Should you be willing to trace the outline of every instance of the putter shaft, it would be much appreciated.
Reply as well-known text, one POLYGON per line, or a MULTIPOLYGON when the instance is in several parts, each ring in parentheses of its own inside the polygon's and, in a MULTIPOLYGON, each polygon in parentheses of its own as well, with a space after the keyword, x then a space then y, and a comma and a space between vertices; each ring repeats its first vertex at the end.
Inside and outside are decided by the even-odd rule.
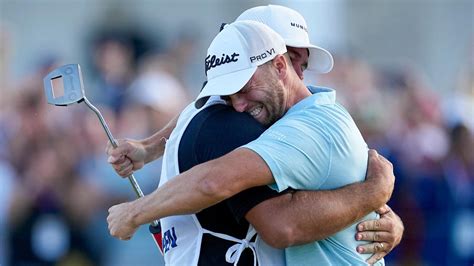
MULTIPOLYGON (((97 116, 98 117, 103 128, 106 133, 109 140, 114 148, 118 146, 116 141, 113 136, 102 115, 98 109, 88 101, 88 99, 84 97, 84 101, 89 108, 94 111, 97 116)), ((138 198, 144 197, 144 195, 135 178, 133 174, 131 174, 128 178, 138 198)), ((159 226, 159 221, 155 220, 150 223, 154 226, 159 226)))

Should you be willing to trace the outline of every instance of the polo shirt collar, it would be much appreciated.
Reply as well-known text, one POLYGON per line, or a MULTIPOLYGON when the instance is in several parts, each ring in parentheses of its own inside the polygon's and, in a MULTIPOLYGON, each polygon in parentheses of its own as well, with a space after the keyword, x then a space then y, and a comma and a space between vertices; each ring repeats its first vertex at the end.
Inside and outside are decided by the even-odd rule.
POLYGON ((310 106, 316 105, 320 105, 335 104, 336 100, 336 91, 330 88, 311 86, 307 86, 308 90, 313 94, 307 97, 296 104, 288 110, 287 114, 298 111, 310 106))

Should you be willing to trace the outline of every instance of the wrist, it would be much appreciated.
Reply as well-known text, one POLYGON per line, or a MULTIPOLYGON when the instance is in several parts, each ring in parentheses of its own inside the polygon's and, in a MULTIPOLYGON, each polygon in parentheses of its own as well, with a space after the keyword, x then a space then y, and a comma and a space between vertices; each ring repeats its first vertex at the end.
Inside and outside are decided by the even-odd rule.
POLYGON ((138 221, 139 219, 139 213, 138 209, 139 209, 137 205, 138 200, 136 200, 129 203, 129 212, 130 222, 134 227, 138 227, 140 225, 138 221))
POLYGON ((137 199, 129 204, 133 204, 130 207, 131 223, 135 226, 140 226, 145 224, 150 223, 155 220, 159 220, 160 216, 160 213, 157 208, 153 202, 157 202, 153 198, 154 193, 145 196, 137 199))
POLYGON ((140 143, 143 149, 145 162, 146 163, 150 162, 162 156, 164 151, 167 139, 161 135, 157 135, 141 141, 140 142, 140 143))
POLYGON ((140 198, 136 200, 129 203, 130 205, 130 209, 129 207, 130 213, 130 221, 133 226, 137 227, 142 225, 146 223, 144 215, 145 214, 145 210, 143 208, 143 198, 140 198))
POLYGON ((366 181, 361 183, 363 192, 366 197, 366 200, 367 206, 370 210, 371 211, 375 210, 381 207, 385 203, 384 200, 383 194, 378 188, 379 184, 376 183, 369 180, 366 181))
POLYGON ((143 139, 145 140, 140 140, 138 144, 140 145, 140 150, 142 151, 143 155, 143 159, 145 164, 153 160, 153 159, 151 155, 152 149, 152 143, 147 139, 143 139))

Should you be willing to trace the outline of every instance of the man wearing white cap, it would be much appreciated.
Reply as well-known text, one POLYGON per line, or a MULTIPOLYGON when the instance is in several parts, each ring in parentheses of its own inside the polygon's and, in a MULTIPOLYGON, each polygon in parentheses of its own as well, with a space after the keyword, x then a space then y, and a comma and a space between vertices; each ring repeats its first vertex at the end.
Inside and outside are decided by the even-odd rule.
MULTIPOLYGON (((234 92, 240 90, 240 88, 229 88, 225 82, 225 89, 221 90, 214 86, 215 91, 211 90, 213 89, 212 84, 218 83, 218 78, 222 73, 217 71, 222 67, 233 64, 237 65, 240 57, 240 61, 245 63, 246 61, 242 59, 241 55, 237 53, 223 53, 222 56, 220 52, 210 55, 207 61, 206 67, 209 71, 209 85, 205 87, 201 96, 217 95, 224 94, 229 94, 228 91, 234 92)), ((277 46, 270 48, 261 53, 257 53, 247 59, 256 62, 253 67, 244 69, 236 76, 234 72, 235 80, 231 84, 246 82, 253 74, 259 63, 265 62, 272 58, 277 54, 282 53, 284 47, 284 43, 280 47, 280 51, 277 46)), ((279 118, 278 109, 274 118, 268 117, 265 118, 263 114, 266 112, 269 113, 268 110, 272 109, 271 104, 263 106, 266 108, 257 107, 250 111, 250 113, 254 114, 259 122, 270 123, 279 118)), ((232 35, 221 38, 226 40, 222 46, 230 45, 231 48, 233 44, 238 43, 239 39, 231 38, 232 35)), ((301 27, 305 24, 296 23, 291 27, 301 27)), ((330 70, 332 66, 332 60, 329 68, 326 65, 326 70, 330 70)), ((298 67, 299 72, 298 75, 302 76, 302 70, 298 67)), ((242 84, 237 84, 237 87, 242 86, 242 84)), ((228 80, 229 76, 228 74, 225 79, 228 80)), ((196 104, 202 104, 201 100, 196 104)), ((312 67, 311 62, 311 58, 309 67, 312 67)), ((211 44, 210 52, 213 48, 211 44)), ((256 49, 259 47, 253 47, 256 49)), ((310 53, 311 56, 312 51, 310 53)))

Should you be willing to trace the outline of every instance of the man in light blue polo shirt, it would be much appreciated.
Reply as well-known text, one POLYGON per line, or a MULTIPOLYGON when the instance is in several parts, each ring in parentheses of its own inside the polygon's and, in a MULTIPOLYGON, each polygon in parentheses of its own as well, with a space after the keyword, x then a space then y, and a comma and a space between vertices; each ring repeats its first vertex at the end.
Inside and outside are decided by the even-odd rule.
MULTIPOLYGON (((329 89, 312 87, 313 95, 307 97, 300 101, 289 109, 283 118, 276 122, 256 140, 244 146, 260 155, 270 168, 276 183, 276 190, 282 191, 288 188, 298 189, 325 190, 338 188, 348 184, 364 180, 367 167, 367 146, 352 118, 344 108, 336 102, 336 91, 329 89)), ((355 224, 326 239, 303 245, 286 248, 286 260, 288 265, 312 265, 316 262, 326 265, 332 265, 364 264, 368 256, 355 253, 357 243, 353 236, 356 229, 355 224)), ((371 213, 363 219, 377 219, 376 213, 371 213)), ((383 264, 383 260, 377 263, 383 264)))

